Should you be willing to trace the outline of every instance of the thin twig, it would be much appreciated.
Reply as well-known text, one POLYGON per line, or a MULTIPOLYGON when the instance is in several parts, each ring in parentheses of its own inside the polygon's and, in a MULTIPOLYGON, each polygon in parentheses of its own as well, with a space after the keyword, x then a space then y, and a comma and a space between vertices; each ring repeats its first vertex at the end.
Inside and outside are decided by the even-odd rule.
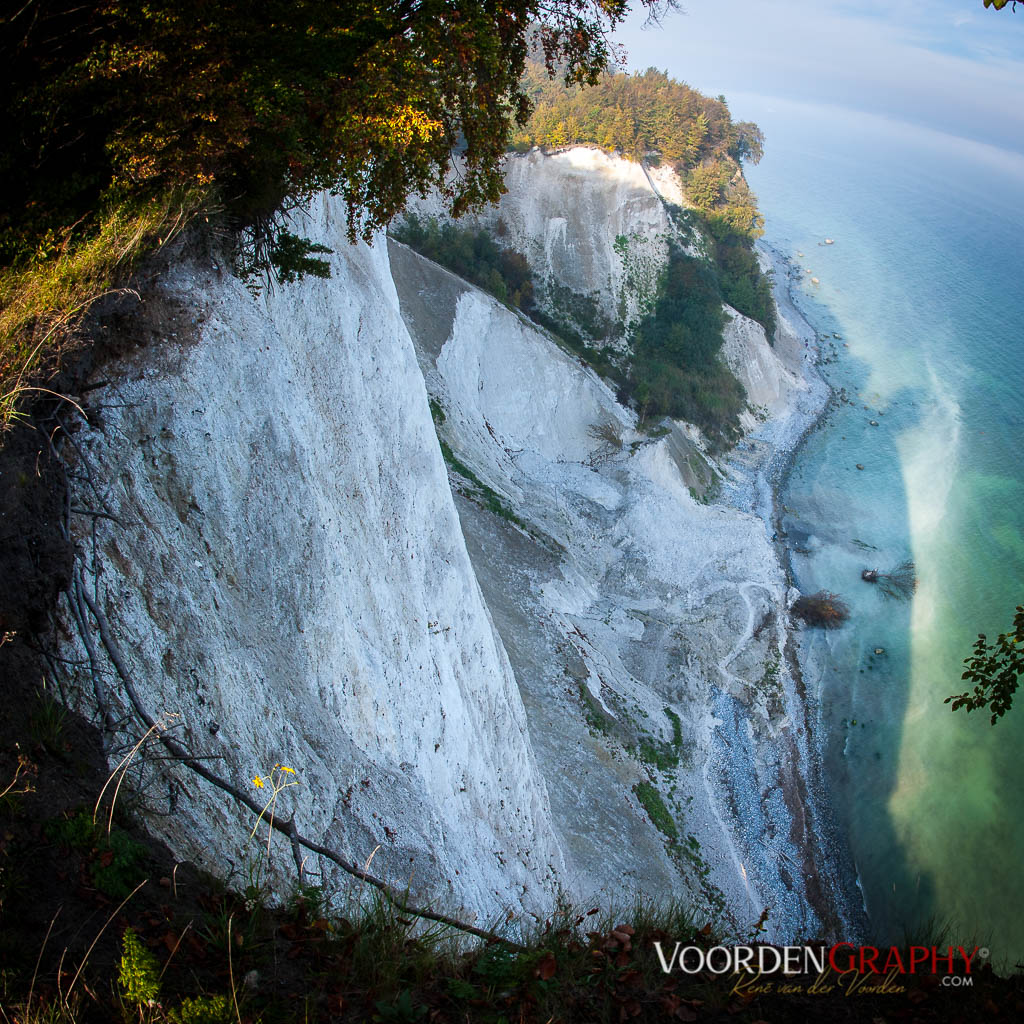
POLYGON ((121 776, 116 786, 113 794, 108 822, 108 836, 112 828, 112 822, 117 796, 132 759, 155 729, 151 727, 137 742, 109 776, 102 789, 94 806, 93 823, 95 825, 101 801, 108 787, 115 777, 121 772, 121 776))
POLYGON ((232 996, 238 1024, 242 1024, 242 1022, 237 999, 237 995, 233 972, 232 931, 233 912, 229 917, 227 927, 227 940, 229 964, 229 973, 231 986, 232 996))
POLYGON ((42 945, 39 952, 31 981, 26 1008, 26 1014, 30 1011, 32 998, 40 964, 54 924, 61 911, 62 907, 59 906, 50 923, 42 945))
POLYGON ((108 918, 90 945, 73 978, 68 988, 67 996, 63 998, 66 1006, 70 998, 75 985, 93 949, 108 926, 121 910, 148 881, 144 879, 135 888, 119 905, 108 918))
POLYGON ((167 960, 164 965, 158 978, 158 983, 163 980, 164 975, 186 934, 191 927, 193 922, 190 920, 182 931, 174 945, 167 960))

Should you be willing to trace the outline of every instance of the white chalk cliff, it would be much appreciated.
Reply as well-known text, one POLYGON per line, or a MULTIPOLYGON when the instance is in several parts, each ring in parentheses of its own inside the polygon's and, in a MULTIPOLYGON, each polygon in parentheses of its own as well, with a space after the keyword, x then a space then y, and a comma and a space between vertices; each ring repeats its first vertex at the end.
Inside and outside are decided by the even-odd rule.
MULTIPOLYGON (((155 713, 176 713, 177 736, 198 754, 224 757, 219 770, 238 782, 287 763, 302 782, 281 796, 302 830, 361 863, 375 851, 372 870, 480 921, 507 910, 542 913, 559 888, 578 898, 605 893, 681 894, 746 928, 770 906, 769 935, 810 934, 820 923, 806 879, 816 846, 807 812, 805 719, 785 657, 787 588, 763 513, 763 454, 800 419, 802 342, 784 322, 774 350, 758 325, 735 314, 723 349, 757 411, 745 423, 760 431, 729 464, 715 464, 694 429, 679 423, 657 440, 640 433, 607 386, 542 330, 490 297, 394 242, 347 245, 342 204, 325 196, 314 204, 300 231, 334 249, 330 280, 309 279, 254 299, 236 279, 207 265, 182 265, 162 287, 195 314, 191 332, 125 358, 103 393, 102 425, 77 436, 112 518, 95 520, 99 593, 146 700, 155 713), (672 819, 659 831, 654 791, 672 819), (701 501, 716 476, 725 499, 701 501)), ((543 274, 599 299, 610 315, 634 317, 652 293, 672 227, 651 181, 638 165, 587 150, 509 159, 509 194, 493 213, 543 274)), ((152 822, 176 851, 216 869, 251 857, 247 822, 222 795, 184 774, 141 795, 175 814, 152 822)), ((79 544, 91 569, 92 525, 79 544)))

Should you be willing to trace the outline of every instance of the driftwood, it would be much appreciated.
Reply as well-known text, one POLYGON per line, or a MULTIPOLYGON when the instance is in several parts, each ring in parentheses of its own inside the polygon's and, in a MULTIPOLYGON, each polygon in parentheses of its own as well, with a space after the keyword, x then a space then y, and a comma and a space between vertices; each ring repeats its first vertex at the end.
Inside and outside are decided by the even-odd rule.
POLYGON ((907 559, 888 572, 881 572, 876 569, 864 569, 861 574, 862 581, 877 584, 884 596, 899 600, 908 600, 916 590, 918 582, 914 561, 907 559))
POLYGON ((840 628, 850 615, 849 607, 839 596, 831 592, 823 590, 811 595, 800 595, 792 606, 793 614, 812 626, 830 629, 840 628))

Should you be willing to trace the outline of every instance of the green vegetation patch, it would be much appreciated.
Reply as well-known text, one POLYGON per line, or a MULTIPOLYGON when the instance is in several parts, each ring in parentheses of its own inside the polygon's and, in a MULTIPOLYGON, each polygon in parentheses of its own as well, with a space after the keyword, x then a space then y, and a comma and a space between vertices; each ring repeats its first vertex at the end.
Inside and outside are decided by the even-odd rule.
POLYGON ((673 841, 678 840, 679 834, 675 821, 656 787, 648 781, 642 781, 633 786, 633 790, 654 825, 668 838, 673 841))
POLYGON ((612 721, 599 703, 595 700, 585 682, 580 682, 579 687, 579 692, 584 711, 584 718, 593 735, 599 733, 606 736, 610 735, 612 731, 612 721))
POLYGON ((615 333, 615 325, 602 313, 595 294, 585 295, 557 282, 552 279, 547 282, 545 289, 549 305, 560 325, 559 334, 566 330, 566 321, 570 321, 583 336, 596 340, 607 339, 615 333))
POLYGON ((49 823, 46 828, 47 836, 53 841, 85 856, 91 880, 97 889, 112 899, 123 899, 143 877, 142 865, 146 849, 115 825, 109 830, 94 822, 90 814, 83 809, 76 814, 49 823))
POLYGON ((716 265, 720 289, 724 301, 741 313, 756 321, 764 328, 769 342, 773 344, 777 323, 771 280, 761 269, 750 234, 738 229, 723 215, 708 215, 704 222, 713 241, 712 254, 716 265))
POLYGON ((722 332, 726 320, 722 305, 722 295, 714 264, 686 252, 673 243, 654 311, 639 323, 633 343, 633 357, 628 379, 619 397, 634 400, 643 418, 661 418, 665 416, 686 420, 700 426, 712 441, 729 443, 740 435, 739 417, 745 406, 746 392, 721 358, 722 332))
POLYGON ((443 439, 438 439, 444 459, 448 466, 466 480, 469 486, 463 489, 464 495, 498 516, 514 523, 524 530, 529 531, 527 524, 515 514, 504 499, 495 491, 477 477, 475 473, 455 455, 449 444, 443 439))
POLYGON ((677 750, 681 748, 682 744, 682 725, 680 717, 670 707, 664 707, 663 712, 670 721, 673 733, 672 744, 677 750))
POLYGON ((433 216, 425 221, 411 212, 404 221, 391 228, 392 237, 493 295, 502 302, 530 313, 534 306, 534 286, 531 268, 523 254, 499 246, 485 229, 459 225, 450 222, 440 223, 433 216))
POLYGON ((673 736, 670 743, 649 735, 641 738, 636 751, 638 758, 662 771, 669 771, 678 767, 682 749, 682 724, 678 715, 666 706, 663 711, 672 724, 673 736))

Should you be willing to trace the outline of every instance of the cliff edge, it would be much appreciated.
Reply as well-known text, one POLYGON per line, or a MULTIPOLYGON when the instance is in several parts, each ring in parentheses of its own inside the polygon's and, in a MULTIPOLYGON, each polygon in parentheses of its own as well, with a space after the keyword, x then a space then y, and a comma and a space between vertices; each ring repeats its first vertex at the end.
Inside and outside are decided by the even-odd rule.
MULTIPOLYGON (((105 368, 102 422, 76 436, 88 473, 74 500, 104 513, 79 522, 80 573, 104 604, 149 705, 196 754, 219 758, 234 778, 251 779, 282 762, 300 773, 288 813, 348 856, 470 917, 493 919, 505 910, 542 914, 560 888, 571 895, 682 895, 746 933, 768 907, 770 938, 813 933, 827 916, 828 892, 813 868, 818 849, 808 795, 804 713, 785 659, 788 591, 763 512, 743 491, 744 466, 712 455, 697 430, 679 422, 661 436, 644 435, 604 382, 536 324, 395 242, 348 247, 341 203, 323 196, 299 228, 333 249, 330 280, 308 280, 253 298, 238 281, 207 265, 181 265, 160 287, 195 315, 188 332, 105 368)), ((659 195, 640 166, 588 150, 510 159, 509 193, 491 217, 535 254, 549 280, 591 295, 627 321, 650 300, 672 228, 659 195)), ((251 857, 247 823, 216 793, 158 763, 142 778, 141 797, 174 818, 154 818, 156 828, 179 854, 208 864, 251 857)), ((758 325, 736 314, 727 331, 724 353, 755 405, 744 426, 785 421, 803 392, 801 339, 787 334, 773 350, 758 325)), ((80 638, 66 652, 85 659, 80 638)))

